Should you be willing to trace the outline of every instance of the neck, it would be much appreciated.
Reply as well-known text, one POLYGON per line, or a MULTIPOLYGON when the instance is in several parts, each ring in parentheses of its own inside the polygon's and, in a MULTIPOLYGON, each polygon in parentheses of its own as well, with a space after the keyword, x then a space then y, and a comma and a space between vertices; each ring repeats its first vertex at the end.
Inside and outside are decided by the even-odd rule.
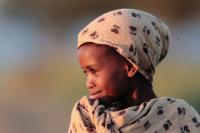
POLYGON ((153 90, 151 83, 147 82, 145 79, 139 78, 138 79, 134 79, 134 81, 132 81, 133 84, 128 96, 121 98, 124 100, 122 100, 124 104, 124 108, 126 108, 132 106, 137 106, 145 102, 147 102, 151 100, 152 99, 157 97, 153 90))

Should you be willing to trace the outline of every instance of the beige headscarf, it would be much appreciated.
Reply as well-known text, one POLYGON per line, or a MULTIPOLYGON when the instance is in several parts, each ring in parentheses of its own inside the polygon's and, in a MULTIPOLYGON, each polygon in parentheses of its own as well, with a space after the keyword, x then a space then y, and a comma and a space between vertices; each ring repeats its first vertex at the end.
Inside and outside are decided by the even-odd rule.
POLYGON ((139 10, 131 9, 119 9, 104 14, 94 20, 81 31, 78 36, 78 48, 83 44, 88 42, 92 42, 98 44, 108 45, 114 48, 123 56, 128 60, 139 68, 139 72, 143 75, 150 81, 152 81, 156 66, 161 62, 166 55, 168 50, 170 33, 168 28, 161 20, 154 16, 148 13, 139 10))

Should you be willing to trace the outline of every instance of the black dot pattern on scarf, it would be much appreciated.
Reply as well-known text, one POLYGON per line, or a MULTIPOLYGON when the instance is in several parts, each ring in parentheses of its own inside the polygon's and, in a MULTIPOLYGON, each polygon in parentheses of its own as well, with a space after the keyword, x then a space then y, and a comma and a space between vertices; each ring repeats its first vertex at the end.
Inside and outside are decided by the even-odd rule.
POLYGON ((200 128, 200 121, 199 123, 196 117, 192 117, 192 121, 198 129, 199 126, 200 128))
POLYGON ((114 28, 112 29, 111 30, 111 31, 117 34, 119 33, 118 29, 114 28))
POLYGON ((164 114, 163 113, 163 110, 158 110, 157 114, 160 115, 164 114))
POLYGON ((162 106, 158 106, 157 111, 158 109, 157 114, 157 115, 161 115, 165 112, 164 111, 162 106))
POLYGON ((94 111, 93 109, 92 114, 95 114, 95 110, 94 111))
POLYGON ((167 120, 163 125, 163 126, 165 130, 169 130, 169 129, 172 125, 171 121, 169 120, 167 120))
POLYGON ((184 127, 184 131, 189 132, 190 132, 190 130, 188 126, 186 124, 184 127))
POLYGON ((87 128, 87 131, 90 133, 94 132, 94 129, 92 128, 87 128))
POLYGON ((136 34, 137 28, 133 26, 129 26, 130 31, 130 35, 131 34, 135 36, 137 33, 136 34))
POLYGON ((137 14, 133 12, 131 13, 132 17, 139 18, 141 18, 141 15, 139 14, 137 14))
POLYGON ((126 112, 126 110, 122 110, 124 111, 120 111, 119 114, 120 115, 124 115, 126 112))
POLYGON ((156 41, 160 42, 160 40, 158 36, 156 36, 156 41))
POLYGON ((134 17, 137 17, 137 14, 136 13, 132 13, 133 18, 134 17))
POLYGON ((182 107, 178 107, 177 110, 179 115, 185 115, 185 108, 184 107, 180 108, 182 107))
POLYGON ((97 32, 95 31, 90 34, 91 37, 95 36, 97 32))
POLYGON ((131 31, 136 31, 138 29, 136 27, 132 26, 129 27, 131 31))
POLYGON ((143 50, 145 54, 148 54, 149 52, 148 48, 144 47, 143 50))
POLYGON ((159 47, 160 45, 160 39, 157 35, 156 37, 156 43, 159 47))
POLYGON ((153 21, 150 23, 155 27, 156 27, 156 23, 153 21))
POLYGON ((170 104, 174 103, 176 100, 169 98, 167 98, 167 100, 169 103, 170 104))
POLYGON ((172 99, 171 98, 167 98, 167 101, 172 101, 172 99))
POLYGON ((97 31, 95 31, 91 33, 90 36, 93 40, 94 39, 98 38, 99 35, 98 35, 97 31))
POLYGON ((165 39, 168 43, 169 41, 169 36, 167 35, 166 34, 165 39))
POLYGON ((112 125, 111 123, 107 124, 106 127, 107 129, 111 129, 112 125))
POLYGON ((118 12, 113 12, 114 17, 115 16, 120 15, 122 15, 122 12, 120 11, 116 11, 118 12))
POLYGON ((87 113, 88 111, 88 110, 87 106, 83 105, 79 103, 78 102, 77 109, 78 110, 80 111, 81 109, 86 111, 87 113))
POLYGON ((182 109, 178 107, 177 110, 179 115, 183 114, 182 113, 182 109))
POLYGON ((117 12, 118 15, 122 15, 122 12, 120 11, 117 12))
POLYGON ((183 113, 185 116, 186 112, 185 114, 185 108, 183 106, 182 111, 183 109, 183 113))
POLYGON ((111 28, 111 32, 118 34, 119 32, 120 27, 116 25, 113 25, 112 30, 111 28))
POLYGON ((95 100, 94 99, 90 99, 89 97, 89 102, 92 106, 93 105, 95 100))
POLYGON ((97 21, 100 22, 101 22, 105 20, 105 18, 101 18, 97 21))
POLYGON ((193 117, 192 120, 193 123, 197 123, 197 118, 195 117, 193 117))
POLYGON ((103 114, 104 112, 105 111, 101 108, 98 113, 97 116, 99 116, 103 114))
POLYGON ((82 31, 82 35, 86 34, 88 32, 88 28, 87 28, 82 31))
POLYGON ((147 28, 147 26, 144 26, 143 31, 146 35, 150 35, 150 29, 147 28))
POLYGON ((182 126, 184 127, 180 127, 181 133, 186 133, 190 132, 190 130, 188 126, 186 125, 182 126))
POLYGON ((148 36, 150 34, 150 30, 148 29, 146 31, 148 36))
POLYGON ((105 127, 105 121, 103 121, 102 124, 103 127, 105 127))
POLYGON ((130 52, 134 52, 135 49, 133 44, 130 44, 129 50, 130 52))
POLYGON ((150 120, 147 120, 144 125, 145 130, 147 130, 151 125, 152 124, 148 121, 150 120))

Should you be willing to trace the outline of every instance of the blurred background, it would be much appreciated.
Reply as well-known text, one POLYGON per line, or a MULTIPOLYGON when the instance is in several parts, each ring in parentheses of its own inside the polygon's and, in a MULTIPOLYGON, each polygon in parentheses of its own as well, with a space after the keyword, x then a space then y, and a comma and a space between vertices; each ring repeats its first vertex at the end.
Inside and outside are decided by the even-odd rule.
POLYGON ((77 34, 85 25, 98 16, 108 11, 120 8, 135 8, 149 12, 159 17, 166 22, 171 30, 172 36, 171 44, 169 53, 163 62, 158 66, 156 74, 154 78, 154 88, 158 96, 169 96, 183 99, 192 104, 195 109, 200 113, 200 81, 199 83, 200 72, 200 1, 196 0, 150 0, 146 1, 138 0, 84 0, 85 1, 76 0, 0 0, 0 133, 63 133, 67 131, 69 123, 71 111, 74 104, 77 100, 87 93, 85 86, 85 78, 77 62, 76 55, 77 34))

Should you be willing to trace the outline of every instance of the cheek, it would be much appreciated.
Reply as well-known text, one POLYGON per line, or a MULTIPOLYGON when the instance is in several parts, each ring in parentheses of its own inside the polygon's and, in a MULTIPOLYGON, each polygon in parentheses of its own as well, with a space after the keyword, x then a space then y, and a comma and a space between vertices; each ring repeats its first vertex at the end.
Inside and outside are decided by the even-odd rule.
POLYGON ((114 95, 119 95, 117 94, 121 93, 122 89, 124 85, 124 79, 123 75, 119 75, 119 72, 115 72, 108 74, 104 74, 99 80, 98 84, 105 93, 113 94, 114 95))

